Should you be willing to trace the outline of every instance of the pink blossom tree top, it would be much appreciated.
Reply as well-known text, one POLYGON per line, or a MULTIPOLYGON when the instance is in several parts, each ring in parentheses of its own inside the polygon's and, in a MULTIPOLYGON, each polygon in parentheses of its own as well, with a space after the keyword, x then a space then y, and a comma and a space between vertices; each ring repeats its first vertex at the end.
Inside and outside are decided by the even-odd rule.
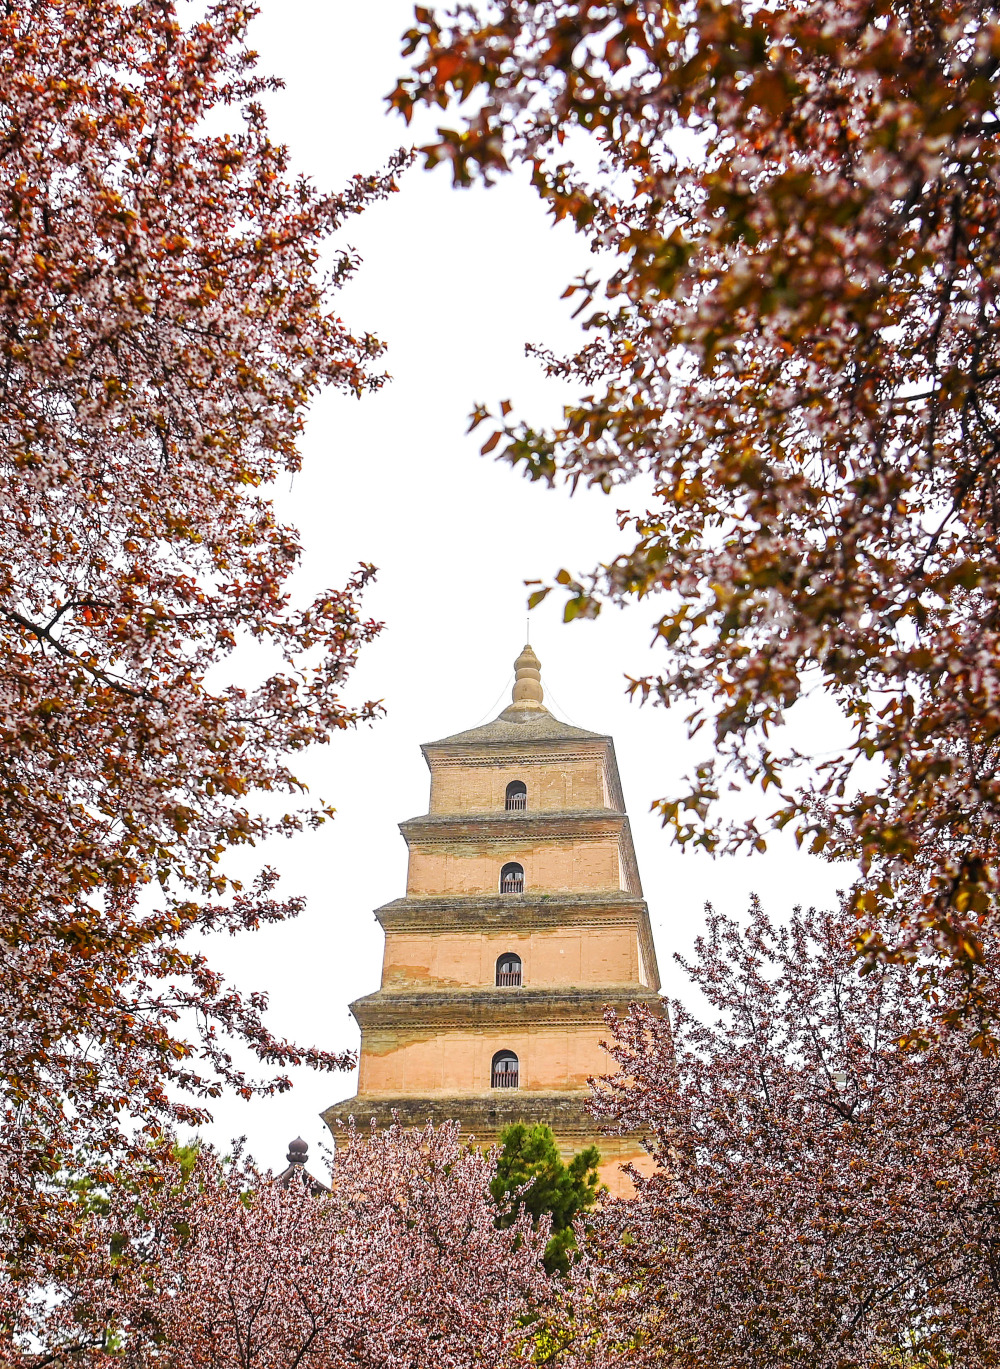
POLYGON ((614 1347, 628 1337, 638 1366, 724 1366, 728 1369, 883 1369, 889 1364, 984 1369, 1000 1356, 997 1244, 1000 1178, 1000 1061, 971 1045, 974 1028, 941 1032, 915 978, 893 966, 860 976, 849 946, 852 913, 796 913, 788 926, 777 928, 755 904, 747 926, 713 913, 687 972, 709 1007, 702 1019, 673 1004, 673 1024, 637 1008, 625 1019, 610 1018, 619 1073, 603 1083, 594 1109, 607 1124, 644 1133, 658 1165, 651 1178, 637 1177, 637 1200, 608 1205, 595 1224, 609 1290, 603 1297, 593 1359, 614 1362, 614 1347))
POLYGON ((397 1127, 365 1138, 350 1129, 339 1144, 329 1193, 316 1197, 299 1181, 283 1188, 241 1156, 228 1165, 204 1148, 189 1171, 178 1159, 159 1165, 159 1192, 138 1202, 119 1184, 106 1212, 93 1218, 95 1239, 86 1266, 52 1293, 22 1302, 18 1334, 5 1352, 19 1369, 40 1369, 45 1363, 119 1364, 170 1369, 404 1369, 429 1363, 451 1369, 492 1369, 516 1363, 524 1353, 533 1309, 552 1297, 542 1261, 548 1229, 536 1230, 526 1214, 501 1231, 489 1189, 492 1159, 461 1143, 457 1123, 408 1133, 397 1127))

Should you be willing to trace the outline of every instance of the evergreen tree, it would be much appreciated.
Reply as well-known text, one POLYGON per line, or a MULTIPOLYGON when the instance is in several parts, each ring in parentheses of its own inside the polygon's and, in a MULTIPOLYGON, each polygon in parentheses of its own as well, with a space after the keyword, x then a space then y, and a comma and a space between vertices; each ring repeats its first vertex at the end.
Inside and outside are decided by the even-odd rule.
POLYGON ((501 1149, 497 1160, 496 1175, 489 1188, 497 1203, 506 1202, 511 1205, 497 1221, 499 1227, 508 1227, 516 1221, 522 1209, 526 1209, 536 1222, 545 1213, 552 1217, 552 1228, 544 1259, 547 1271, 565 1273, 569 1266, 569 1252, 575 1245, 573 1222, 576 1216, 592 1207, 600 1192, 597 1168, 601 1157, 598 1149, 591 1144, 565 1164, 560 1158, 551 1128, 543 1124, 530 1126, 515 1122, 500 1132, 501 1149))

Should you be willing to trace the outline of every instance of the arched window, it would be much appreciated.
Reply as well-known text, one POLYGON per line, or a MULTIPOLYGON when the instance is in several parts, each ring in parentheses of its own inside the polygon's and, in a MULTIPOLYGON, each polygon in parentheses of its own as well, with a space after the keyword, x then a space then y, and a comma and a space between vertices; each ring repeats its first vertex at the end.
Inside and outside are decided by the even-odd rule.
POLYGON ((524 893, 524 873, 523 866, 516 862, 509 862, 502 867, 500 878, 500 894, 524 893))
POLYGON ((506 811, 525 811, 527 804, 527 796, 526 785, 520 781, 513 781, 507 785, 505 804, 506 811))
POLYGON ((520 956, 514 953, 505 953, 499 957, 496 963, 496 985, 501 987, 516 986, 522 986, 522 962, 520 956))
POLYGON ((518 1058, 513 1052, 507 1050, 497 1052, 493 1057, 491 1073, 491 1088, 518 1088, 519 1065, 518 1058))

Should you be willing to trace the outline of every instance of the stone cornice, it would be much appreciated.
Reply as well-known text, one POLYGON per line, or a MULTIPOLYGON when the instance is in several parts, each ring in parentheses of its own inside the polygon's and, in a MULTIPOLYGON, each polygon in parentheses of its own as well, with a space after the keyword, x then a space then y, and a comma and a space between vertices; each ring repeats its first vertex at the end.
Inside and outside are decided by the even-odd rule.
POLYGON ((503 931, 516 932, 619 926, 636 928, 645 967, 654 991, 660 987, 655 947, 646 903, 625 893, 540 896, 536 894, 477 896, 430 896, 399 899, 377 908, 374 914, 385 932, 418 933, 503 931))
POLYGON ((374 1029, 406 1027, 410 1032, 435 1036, 442 1028, 456 1026, 505 1026, 559 1024, 603 1025, 605 1007, 610 1006, 623 1013, 631 1003, 644 1003, 657 1010, 662 1010, 662 1001, 656 993, 637 983, 587 988, 543 989, 521 988, 487 988, 403 991, 380 991, 353 1002, 350 1007, 363 1032, 374 1029))
POLYGON ((392 1125, 395 1116, 401 1126, 421 1127, 432 1121, 436 1125, 448 1120, 460 1121, 464 1133, 485 1137, 514 1122, 547 1123, 559 1135, 593 1139, 599 1126, 585 1109, 590 1091, 540 1092, 519 1089, 490 1091, 484 1094, 405 1096, 359 1095, 332 1106, 320 1115, 336 1136, 338 1123, 345 1124, 352 1116, 360 1130, 367 1130, 373 1116, 381 1129, 392 1125))
POLYGON ((447 740, 421 744, 420 748, 426 760, 433 758, 435 762, 455 763, 509 764, 521 755, 533 761, 539 759, 539 753, 553 753, 564 759, 577 755, 582 758, 603 757, 613 744, 611 736, 595 733, 570 734, 565 736, 540 734, 534 736, 516 735, 499 739, 487 738, 447 740))
POLYGON ((529 891, 522 895, 478 894, 444 894, 410 895, 391 901, 374 910, 374 915, 385 926, 400 919, 412 918, 415 926, 435 915, 477 919, 494 916, 506 920, 508 913, 519 910, 520 914, 561 917, 565 915, 573 919, 592 910, 624 915, 648 908, 645 901, 624 891, 611 890, 580 893, 560 892, 549 895, 529 891))
POLYGON ((516 930, 603 925, 634 925, 648 914, 645 901, 625 895, 619 902, 613 891, 607 894, 596 893, 578 897, 563 894, 541 895, 535 892, 518 895, 424 896, 416 895, 389 903, 375 910, 374 915, 385 931, 478 931, 488 928, 516 930))
POLYGON ((487 841, 535 841, 539 839, 567 837, 588 839, 617 838, 628 824, 627 816, 610 809, 587 810, 508 812, 487 811, 478 813, 421 815, 399 823, 399 829, 409 845, 416 841, 421 845, 460 840, 487 841))

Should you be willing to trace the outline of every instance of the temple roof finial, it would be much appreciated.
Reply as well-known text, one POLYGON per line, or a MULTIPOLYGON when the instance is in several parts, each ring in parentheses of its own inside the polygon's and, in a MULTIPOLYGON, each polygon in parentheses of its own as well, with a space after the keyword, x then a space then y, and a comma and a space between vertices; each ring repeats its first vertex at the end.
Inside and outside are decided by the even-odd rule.
POLYGON ((543 702, 544 695, 540 679, 540 663, 530 644, 526 644, 515 663, 515 680, 512 696, 512 703, 505 712, 546 712, 543 702))

